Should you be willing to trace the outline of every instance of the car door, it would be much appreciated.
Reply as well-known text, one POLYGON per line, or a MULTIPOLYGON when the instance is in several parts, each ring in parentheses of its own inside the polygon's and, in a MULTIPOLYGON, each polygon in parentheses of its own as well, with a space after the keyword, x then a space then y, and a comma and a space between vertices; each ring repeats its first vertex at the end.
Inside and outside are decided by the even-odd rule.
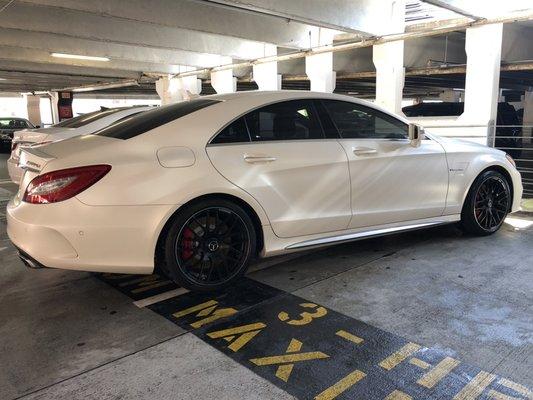
POLYGON ((350 183, 347 157, 336 137, 326 138, 322 129, 313 100, 294 100, 276 103, 254 110, 230 124, 215 137, 207 147, 207 153, 215 168, 227 179, 253 196, 265 210, 275 234, 281 237, 293 237, 346 229, 351 218, 350 183))
POLYGON ((430 139, 422 140, 420 146, 414 147, 408 139, 408 125, 396 118, 379 110, 356 103, 333 100, 323 100, 323 105, 341 137, 339 140, 345 150, 349 160, 353 217, 349 225, 351 229, 440 216, 444 211, 448 186, 448 167, 444 149, 439 143, 430 139))

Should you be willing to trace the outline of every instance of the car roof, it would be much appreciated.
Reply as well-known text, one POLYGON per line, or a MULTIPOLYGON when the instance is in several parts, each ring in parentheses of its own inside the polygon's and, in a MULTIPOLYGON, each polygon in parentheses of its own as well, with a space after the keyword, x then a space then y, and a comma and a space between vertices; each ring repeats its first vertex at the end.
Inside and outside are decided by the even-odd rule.
POLYGON ((332 93, 316 92, 311 91, 293 90, 263 91, 255 90, 253 91, 248 91, 202 96, 199 98, 206 99, 211 99, 230 103, 232 100, 240 100, 248 98, 256 100, 260 99, 265 101, 265 103, 272 102, 296 99, 304 99, 308 98, 313 99, 327 99, 352 102, 376 109, 382 112, 393 116, 408 124, 409 122, 405 117, 391 112, 372 102, 349 96, 332 93))

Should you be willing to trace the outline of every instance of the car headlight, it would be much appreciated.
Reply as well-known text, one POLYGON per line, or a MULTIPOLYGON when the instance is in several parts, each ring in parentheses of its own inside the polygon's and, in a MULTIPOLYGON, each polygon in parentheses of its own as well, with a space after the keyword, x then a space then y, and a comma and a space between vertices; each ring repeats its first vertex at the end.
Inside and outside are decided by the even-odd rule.
POLYGON ((516 164, 514 160, 510 155, 506 153, 506 157, 509 162, 516 168, 516 164))

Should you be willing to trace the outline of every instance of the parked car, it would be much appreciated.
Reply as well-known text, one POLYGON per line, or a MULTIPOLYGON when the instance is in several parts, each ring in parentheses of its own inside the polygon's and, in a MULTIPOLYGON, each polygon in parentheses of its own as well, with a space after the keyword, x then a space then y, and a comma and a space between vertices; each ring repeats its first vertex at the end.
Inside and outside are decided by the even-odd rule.
POLYGON ((27 119, 21 118, 17 118, 8 117, 4 118, 0 118, 0 151, 10 151, 14 132, 18 130, 27 129, 33 129, 35 128, 27 119))
POLYGON ((11 147, 11 155, 8 161, 8 170, 11 180, 16 183, 19 183, 23 172, 21 168, 17 166, 19 160, 21 148, 27 146, 37 146, 77 136, 90 134, 100 129, 118 121, 147 110, 154 109, 150 106, 134 106, 136 107, 106 108, 65 120, 56 124, 46 128, 17 131, 14 135, 11 147))
MULTIPOLYGON (((496 128, 495 147, 500 148, 515 158, 519 158, 522 152, 522 133, 521 122, 518 114, 514 107, 510 104, 505 102, 498 103, 496 128)), ((402 110, 407 117, 429 117, 452 116, 460 116, 464 111, 464 103, 452 102, 433 102, 429 103, 420 103, 410 106, 405 106, 402 110)))
POLYGON ((504 152, 474 143, 424 134, 417 126, 366 101, 333 94, 295 91, 247 92, 208 96, 148 111, 84 137, 78 137, 22 151, 20 163, 26 171, 18 193, 7 206, 7 233, 27 265, 117 273, 148 274, 159 271, 188 289, 206 291, 229 286, 244 273, 251 259, 409 230, 459 222, 466 233, 489 236, 500 228, 508 212, 518 211, 522 193, 521 179, 511 157, 504 152))

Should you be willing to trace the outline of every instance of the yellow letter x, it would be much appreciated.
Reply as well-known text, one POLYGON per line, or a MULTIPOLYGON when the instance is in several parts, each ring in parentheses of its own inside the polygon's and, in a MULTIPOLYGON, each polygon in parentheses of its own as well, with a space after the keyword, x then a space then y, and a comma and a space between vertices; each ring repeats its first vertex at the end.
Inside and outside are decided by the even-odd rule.
POLYGON ((307 361, 317 359, 321 359, 330 357, 326 354, 321 352, 300 352, 303 343, 293 338, 290 343, 284 355, 272 356, 250 359, 251 362, 258 366, 276 365, 279 364, 276 374, 277 377, 286 382, 287 382, 294 366, 294 362, 307 361))

